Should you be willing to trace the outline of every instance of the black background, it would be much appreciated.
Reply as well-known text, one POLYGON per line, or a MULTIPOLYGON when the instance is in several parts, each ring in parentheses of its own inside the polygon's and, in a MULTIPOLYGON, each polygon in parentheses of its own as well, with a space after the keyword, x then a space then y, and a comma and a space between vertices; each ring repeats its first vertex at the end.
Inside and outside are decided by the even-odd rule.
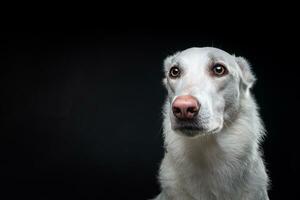
POLYGON ((272 183, 269 195, 271 199, 291 199, 298 193, 296 180, 299 167, 296 163, 298 156, 297 150, 298 102, 298 72, 296 34, 296 28, 285 23, 265 21, 256 26, 250 21, 244 25, 237 26, 237 22, 219 22, 220 26, 215 23, 208 27, 200 22, 187 24, 182 22, 158 26, 150 23, 146 25, 122 23, 115 23, 88 25, 44 23, 28 25, 24 22, 10 27, 2 27, 1 44, 1 77, 0 81, 1 93, 1 166, 0 177, 3 184, 0 195, 8 197, 29 197, 35 199, 147 199, 160 193, 156 178, 160 161, 163 155, 163 147, 161 125, 161 109, 166 93, 161 83, 163 58, 177 51, 196 46, 214 46, 245 57, 250 61, 258 79, 253 91, 260 107, 260 112, 268 132, 266 139, 262 144, 266 163, 272 183))

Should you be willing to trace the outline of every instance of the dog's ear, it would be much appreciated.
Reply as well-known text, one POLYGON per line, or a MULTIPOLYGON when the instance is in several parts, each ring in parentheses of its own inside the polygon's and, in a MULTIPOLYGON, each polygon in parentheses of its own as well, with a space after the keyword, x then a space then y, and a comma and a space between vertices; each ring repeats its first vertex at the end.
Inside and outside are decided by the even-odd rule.
POLYGON ((240 74, 241 78, 244 88, 249 89, 252 87, 256 80, 256 79, 252 71, 249 63, 245 58, 241 57, 235 57, 237 63, 240 69, 240 74))

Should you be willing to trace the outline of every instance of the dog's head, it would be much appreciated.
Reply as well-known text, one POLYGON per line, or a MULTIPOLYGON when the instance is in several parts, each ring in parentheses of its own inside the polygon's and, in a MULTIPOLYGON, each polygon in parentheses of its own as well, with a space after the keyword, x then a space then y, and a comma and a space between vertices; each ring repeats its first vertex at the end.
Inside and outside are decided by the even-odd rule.
POLYGON ((194 136, 198 135, 218 132, 223 129, 224 123, 228 123, 233 120, 239 110, 241 98, 247 97, 250 89, 255 81, 255 78, 251 71, 249 64, 244 58, 231 55, 219 49, 207 47, 205 48, 191 48, 166 58, 164 65, 165 77, 163 81, 168 91, 168 97, 165 110, 167 117, 170 117, 171 128, 176 132, 188 136, 194 136))

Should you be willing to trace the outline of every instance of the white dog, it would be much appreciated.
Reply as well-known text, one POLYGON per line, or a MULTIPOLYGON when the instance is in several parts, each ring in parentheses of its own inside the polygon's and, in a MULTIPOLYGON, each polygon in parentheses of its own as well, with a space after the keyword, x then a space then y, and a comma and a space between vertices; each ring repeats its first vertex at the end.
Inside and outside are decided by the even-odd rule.
POLYGON ((163 81, 168 93, 164 108, 164 121, 163 126, 166 152, 160 168, 159 178, 162 190, 161 194, 157 196, 156 200, 258 200, 264 200, 269 199, 267 193, 268 179, 259 148, 259 144, 264 134, 264 128, 260 119, 255 101, 249 91, 255 80, 248 63, 244 58, 231 55, 219 49, 208 47, 204 48, 191 48, 166 58, 164 65, 165 77, 163 81))

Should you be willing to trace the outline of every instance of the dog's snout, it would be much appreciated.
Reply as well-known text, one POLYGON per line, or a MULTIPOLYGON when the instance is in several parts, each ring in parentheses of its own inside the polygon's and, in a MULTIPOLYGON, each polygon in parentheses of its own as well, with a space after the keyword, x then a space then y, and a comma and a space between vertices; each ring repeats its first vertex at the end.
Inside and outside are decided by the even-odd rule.
POLYGON ((175 117, 182 120, 186 120, 193 119, 198 113, 200 108, 200 104, 199 103, 195 97, 188 95, 184 95, 186 96, 178 96, 174 101, 172 105, 172 110, 175 117))

